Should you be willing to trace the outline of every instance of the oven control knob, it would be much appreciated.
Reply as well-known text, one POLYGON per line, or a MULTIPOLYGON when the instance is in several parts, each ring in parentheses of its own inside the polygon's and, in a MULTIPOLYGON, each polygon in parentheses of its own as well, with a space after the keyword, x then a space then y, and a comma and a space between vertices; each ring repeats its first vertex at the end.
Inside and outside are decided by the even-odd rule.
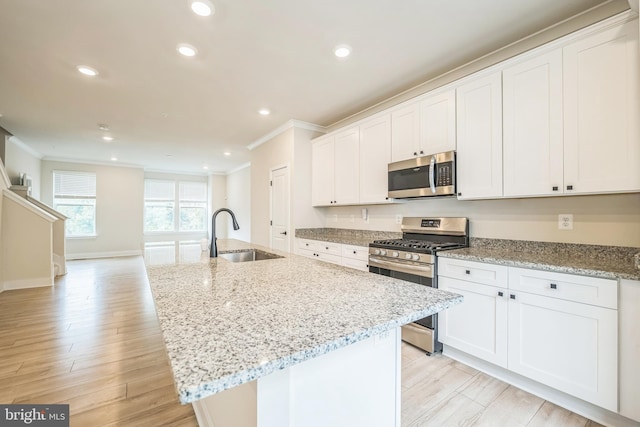
POLYGON ((375 255, 379 255, 381 254, 381 250, 379 249, 375 249, 374 252, 375 255))
POLYGON ((405 254, 405 258, 409 260, 413 259, 412 258, 412 255, 410 253, 406 253, 408 254, 405 254))
POLYGON ((399 257, 399 253, 397 251, 393 251, 392 256, 395 257, 399 257))
POLYGON ((413 254, 412 257, 413 260, 419 260, 420 258, 421 257, 417 254, 413 254))
POLYGON ((387 252, 386 250, 380 250, 380 255, 384 256, 388 253, 387 252))

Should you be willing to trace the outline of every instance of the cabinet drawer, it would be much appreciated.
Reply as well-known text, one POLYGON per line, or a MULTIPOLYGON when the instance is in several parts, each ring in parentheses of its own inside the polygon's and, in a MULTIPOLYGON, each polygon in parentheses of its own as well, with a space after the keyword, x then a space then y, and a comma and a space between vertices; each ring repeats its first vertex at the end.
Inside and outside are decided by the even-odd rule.
POLYGON ((368 260, 363 260, 343 257, 342 260, 342 265, 348 267, 364 271, 369 271, 368 268, 368 260))
POLYGON ((515 290, 581 303, 589 304, 613 309, 617 309, 617 280, 578 276, 569 274, 510 267, 509 272, 509 289, 515 290))
POLYGON ((447 277, 460 279, 464 280, 492 286, 507 287, 508 269, 506 266, 501 266, 493 264, 446 258, 437 258, 438 275, 447 277))
POLYGON ((353 245, 342 245, 342 257, 351 259, 367 261, 368 259, 368 247, 365 247, 353 245))
POLYGON ((318 249, 319 241, 312 240, 306 239, 297 239, 298 241, 298 248, 308 250, 314 251, 318 249))

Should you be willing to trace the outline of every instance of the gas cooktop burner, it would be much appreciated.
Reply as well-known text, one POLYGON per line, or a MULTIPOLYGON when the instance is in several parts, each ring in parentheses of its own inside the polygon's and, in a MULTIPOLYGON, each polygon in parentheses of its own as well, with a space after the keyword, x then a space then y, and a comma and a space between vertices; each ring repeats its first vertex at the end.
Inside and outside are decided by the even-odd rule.
POLYGON ((447 248, 464 247, 462 244, 450 242, 433 242, 426 240, 396 239, 390 240, 377 240, 372 243, 376 246, 380 247, 397 248, 411 251, 412 250, 439 250, 447 248))

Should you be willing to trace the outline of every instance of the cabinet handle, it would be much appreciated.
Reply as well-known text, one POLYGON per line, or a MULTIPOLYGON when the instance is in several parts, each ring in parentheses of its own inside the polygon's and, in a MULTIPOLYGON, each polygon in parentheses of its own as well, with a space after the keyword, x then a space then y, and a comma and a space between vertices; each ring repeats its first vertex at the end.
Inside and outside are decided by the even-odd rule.
POLYGON ((461 197, 459 196, 462 196, 462 194, 463 193, 459 192, 458 191, 457 196, 461 197))
POLYGON ((329 250, 329 247, 325 247, 326 250, 329 250))
POLYGON ((354 250, 353 253, 354 254, 358 253, 354 250))
POLYGON ((503 295, 504 295, 502 291, 499 291, 498 294, 498 296, 503 297, 503 295))
POLYGON ((305 244, 308 248, 309 244, 308 243, 305 244))
POLYGON ((465 270, 465 274, 469 275, 470 274, 470 270, 465 270))
POLYGON ((515 300, 516 298, 515 294, 510 294, 510 299, 511 299, 515 300))
POLYGON ((424 154, 424 151, 422 150, 420 150, 420 154, 424 154))
POLYGON ((573 190, 573 185, 567 185, 567 190, 573 190))
POLYGON ((552 191, 558 191, 558 186, 553 186, 552 189, 552 191))
POLYGON ((551 289, 557 289, 557 284, 553 283, 551 283, 550 286, 551 289))
POLYGON ((418 156, 416 155, 419 153, 415 152, 413 154, 414 156, 418 156))

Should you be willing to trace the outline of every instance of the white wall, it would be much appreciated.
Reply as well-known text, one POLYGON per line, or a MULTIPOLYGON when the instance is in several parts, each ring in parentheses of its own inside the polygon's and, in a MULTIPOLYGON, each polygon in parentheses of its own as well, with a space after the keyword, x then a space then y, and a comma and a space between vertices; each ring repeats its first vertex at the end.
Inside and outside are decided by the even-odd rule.
POLYGON ((324 213, 326 227, 392 231, 400 231, 400 225, 396 224, 396 215, 411 216, 464 216, 470 218, 470 235, 476 237, 622 246, 640 247, 640 194, 628 194, 585 196, 572 196, 548 198, 513 199, 472 201, 459 201, 454 198, 415 200, 393 205, 368 206, 369 222, 361 220, 361 210, 363 206, 318 208, 324 213), (558 214, 574 214, 574 230, 558 230, 558 214))
POLYGON ((292 164, 294 159, 293 145, 294 141, 294 129, 290 128, 252 150, 251 155, 251 190, 252 194, 251 205, 251 242, 257 244, 270 247, 270 188, 269 183, 271 170, 275 167, 292 164))
POLYGON ((15 136, 8 138, 5 148, 6 169, 13 185, 18 185, 20 182, 20 173, 26 173, 32 177, 32 196, 39 200, 41 193, 41 158, 36 153, 21 142, 15 136))
POLYGON ((231 222, 227 220, 228 228, 228 232, 227 237, 249 242, 251 242, 251 168, 248 164, 247 167, 235 171, 226 176, 226 195, 227 201, 226 206, 233 211, 236 216, 240 229, 236 231, 230 226, 231 222))
POLYGON ((134 255, 142 254, 143 242, 144 170, 137 168, 123 167, 51 161, 43 160, 42 165, 41 188, 41 200, 52 207, 53 201, 53 171, 80 171, 96 173, 97 194, 96 199, 96 228, 97 236, 93 238, 75 238, 67 239, 66 251, 68 259, 134 255))
POLYGON ((292 189, 292 220, 293 228, 312 228, 324 226, 325 220, 324 215, 321 210, 316 209, 312 207, 311 194, 311 139, 318 137, 320 134, 314 131, 298 128, 294 128, 294 161, 292 165, 291 181, 292 189))

